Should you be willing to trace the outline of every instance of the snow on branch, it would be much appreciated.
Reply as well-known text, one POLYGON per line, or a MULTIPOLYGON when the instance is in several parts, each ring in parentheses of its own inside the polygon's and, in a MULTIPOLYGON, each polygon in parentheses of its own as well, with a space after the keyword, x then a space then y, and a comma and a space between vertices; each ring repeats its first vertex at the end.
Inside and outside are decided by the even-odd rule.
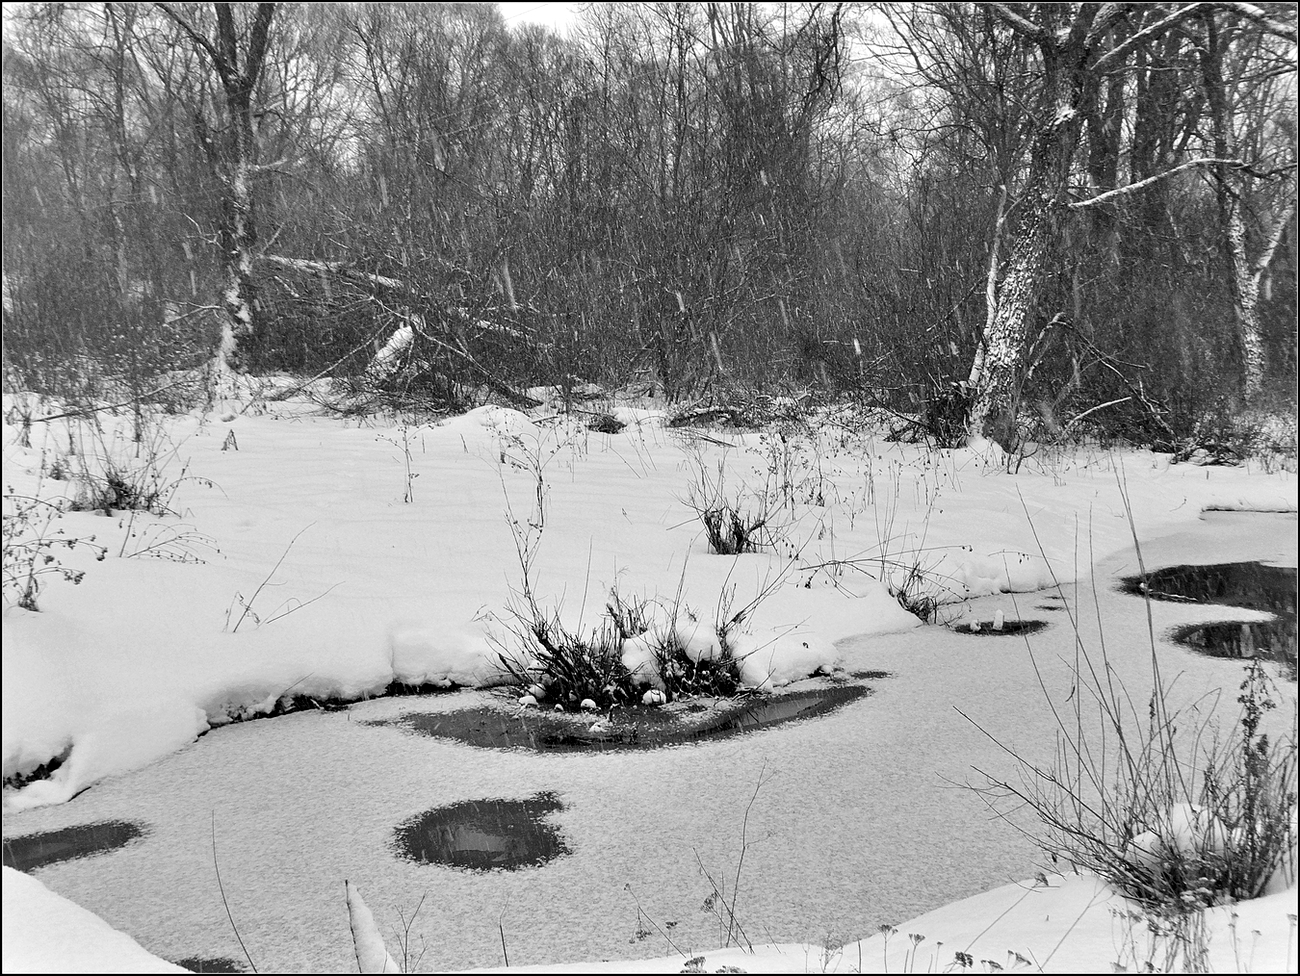
POLYGON ((262 259, 290 269, 318 274, 325 273, 359 278, 383 287, 397 289, 405 287, 402 281, 379 275, 361 271, 340 262, 330 262, 293 258, 278 255, 262 254, 262 259))
MULTIPOLYGON (((417 334, 450 351, 473 361, 465 350, 448 345, 429 333, 427 322, 421 314, 410 309, 402 308, 393 312, 400 323, 371 361, 367 371, 382 377, 398 369, 399 358, 412 346, 417 334)), ((527 339, 526 334, 510 325, 472 316, 469 310, 458 306, 452 306, 445 309, 446 313, 457 316, 482 332, 493 332, 512 339, 523 341, 527 339)))
POLYGON ((1205 9, 1212 9, 1217 4, 1206 2, 1196 2, 1180 8, 1160 20, 1137 32, 1123 42, 1101 56, 1093 66, 1093 70, 1100 71, 1107 69, 1114 63, 1120 62, 1133 49, 1167 30, 1179 22, 1205 9))
POLYGON ((1105 203, 1119 197, 1140 191, 1157 182, 1197 166, 1222 165, 1238 168, 1243 164, 1238 160, 1210 158, 1191 160, 1152 177, 1111 190, 1086 200, 1070 203, 1070 209, 1081 209, 1105 203))
POLYGON ((1030 21, 1005 3, 988 3, 988 8, 1011 29, 1040 43, 1048 39, 1049 35, 1042 27, 1030 21))
POLYGON ((1280 23, 1272 18, 1262 9, 1254 4, 1243 2, 1222 2, 1218 6, 1236 13, 1245 18, 1258 24, 1266 31, 1297 44, 1297 27, 1280 23))
POLYGON ((414 340, 416 328, 423 332, 424 322, 418 315, 412 314, 397 328, 384 345, 375 355, 368 367, 368 372, 381 376, 389 374, 397 368, 397 358, 409 348, 414 340))
POLYGON ((251 165, 247 168, 250 174, 257 174, 275 170, 279 170, 286 166, 290 161, 288 158, 283 158, 273 162, 251 165))

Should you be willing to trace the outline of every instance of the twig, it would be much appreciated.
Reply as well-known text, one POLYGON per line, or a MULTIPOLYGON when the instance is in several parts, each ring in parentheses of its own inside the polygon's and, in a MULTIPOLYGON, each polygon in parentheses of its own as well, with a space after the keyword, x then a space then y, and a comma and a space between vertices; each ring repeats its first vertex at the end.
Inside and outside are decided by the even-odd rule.
MULTIPOLYGON (((262 622, 268 624, 277 620, 281 619, 322 599, 346 581, 341 581, 330 586, 327 590, 315 597, 305 602, 299 601, 293 606, 281 613, 277 613, 273 616, 268 618, 262 622)), ((280 605, 282 607, 296 598, 291 598, 280 605)))
POLYGON ((252 611, 252 606, 264 588, 268 585, 270 580, 281 565, 300 536, 316 523, 313 522, 299 532, 293 537, 280 557, 249 600, 244 603, 244 610, 231 632, 235 634, 243 621, 252 611))
POLYGON ((179 380, 145 393, 141 393, 118 403, 99 406, 89 406, 59 414, 41 417, 25 417, 26 423, 44 422, 73 417, 85 417, 104 410, 112 410, 125 406, 137 404, 145 399, 166 391, 180 385, 179 380))
POLYGON ((747 836, 747 829, 750 813, 764 782, 763 776, 766 770, 765 760, 753 793, 747 805, 742 824, 742 839, 741 850, 733 882, 733 891, 731 903, 728 909, 729 918, 728 945, 731 941, 732 926, 739 932, 735 911, 738 897, 741 872, 748 847, 747 836))
POLYGON ((633 898, 636 905, 639 916, 644 918, 650 922, 670 946, 684 958, 687 958, 687 953, 683 952, 661 927, 657 924, 651 916, 643 910, 636 895, 632 888, 630 883, 625 883, 625 889, 633 898))
POLYGON ((220 874, 216 848, 215 821, 215 808, 212 812, 212 847, 214 867, 222 901, 233 931, 249 965, 254 973, 259 972, 250 955, 239 933, 228 904, 220 874))

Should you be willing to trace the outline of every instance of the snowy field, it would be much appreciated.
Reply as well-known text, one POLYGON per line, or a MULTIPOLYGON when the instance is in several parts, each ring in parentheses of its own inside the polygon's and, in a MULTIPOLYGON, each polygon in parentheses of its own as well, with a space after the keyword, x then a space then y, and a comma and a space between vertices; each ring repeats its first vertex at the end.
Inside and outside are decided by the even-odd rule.
MULTIPOLYGON (((618 970, 677 971, 693 955, 752 971, 944 971, 959 951, 1004 967, 1074 972, 1136 964, 1165 950, 1094 878, 1054 875, 1028 839, 963 788, 977 768, 1008 773, 1010 759, 956 709, 1032 760, 1050 758, 1055 728, 1045 696, 1068 701, 1075 639, 1106 650, 1136 699, 1151 686, 1146 605, 1115 590, 1116 577, 1136 573, 1135 530, 1146 567, 1250 559, 1296 565, 1296 476, 1268 463, 1234 468, 1170 465, 1167 455, 1082 449, 1032 456, 1012 475, 992 449, 939 451, 888 442, 858 417, 826 414, 810 429, 677 431, 655 409, 604 405, 629 425, 617 435, 592 432, 576 419, 487 407, 435 424, 325 419, 306 401, 261 404, 224 421, 210 414, 162 418, 138 456, 126 416, 101 431, 63 420, 32 424, 27 446, 6 398, 5 482, 17 495, 76 498, 79 465, 137 470, 152 451, 174 515, 68 513, 47 528, 103 546, 50 549, 64 567, 86 573, 79 586, 46 575, 36 611, 4 608, 3 767, 6 779, 65 755, 50 777, 4 793, 4 838, 109 819, 144 823, 144 837, 113 853, 4 875, 4 971, 151 971, 138 957, 242 959, 212 870, 215 847, 229 909, 260 971, 344 971, 355 966, 342 880, 360 887, 394 956, 401 923, 425 899, 409 932, 423 971, 492 966, 623 960, 618 970), (497 658, 522 581, 517 542, 536 543, 533 588, 575 630, 594 625, 610 592, 655 599, 679 622, 691 615, 708 627, 757 599, 743 626, 747 682, 760 687, 808 686, 808 674, 884 672, 867 696, 826 716, 722 740, 647 751, 574 755, 486 749, 363 723, 416 710, 450 711, 499 700, 497 658), (537 869, 472 872, 400 860, 390 848, 395 825, 429 808, 482 798, 526 798, 545 791, 563 802, 555 819, 571 852, 537 869), (741 557, 711 555, 691 505, 721 480, 723 495, 768 509, 773 546, 741 557), (944 601, 943 622, 1043 619, 1049 627, 1025 639, 968 637, 905 612, 890 591, 944 601), (723 879, 754 952, 716 949, 729 934, 701 904, 712 890, 704 872, 723 879), (230 725, 273 711, 287 695, 358 704, 230 725), (450 695, 369 700, 393 683, 479 686, 450 695)), ((1295 890, 1206 914, 1211 955, 1218 970, 1295 971, 1295 890)), ((1252 617, 1249 610, 1154 602, 1158 659, 1180 705, 1223 690, 1225 722, 1235 719, 1240 664, 1197 656, 1163 639, 1176 624, 1252 617)), ((1278 683, 1286 699, 1269 718, 1275 733, 1295 724, 1294 683, 1278 683)), ((33 406, 34 418, 62 412, 48 402, 33 406)))

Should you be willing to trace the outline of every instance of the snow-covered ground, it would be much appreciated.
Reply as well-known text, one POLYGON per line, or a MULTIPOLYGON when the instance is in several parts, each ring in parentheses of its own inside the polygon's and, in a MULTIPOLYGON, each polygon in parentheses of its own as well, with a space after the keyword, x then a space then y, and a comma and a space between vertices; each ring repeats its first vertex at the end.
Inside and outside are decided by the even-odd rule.
MULTIPOLYGON (((117 854, 41 868, 40 883, 5 870, 5 971, 81 966, 57 954, 93 946, 106 965, 127 968, 121 936, 57 898, 64 894, 166 957, 239 955, 211 878, 214 820, 241 930, 262 969, 339 968, 351 953, 340 880, 359 883, 384 924, 431 892, 415 931, 428 947, 425 969, 500 962, 503 936, 514 964, 642 957, 667 947, 651 923, 666 924, 683 951, 726 941, 699 905, 706 891, 699 867, 736 872, 742 819, 756 790, 737 911, 753 942, 801 943, 752 955, 707 953, 707 964, 758 970, 946 968, 958 950, 1008 966, 1008 949, 1049 970, 1080 971, 1143 954, 1146 931, 1085 877, 1002 887, 1035 874, 1033 845, 955 786, 998 754, 952 707, 1034 756, 1051 751, 1052 724, 1029 655, 1045 670, 1047 691, 1067 696, 1074 632, 1065 619, 1027 641, 965 639, 902 611, 883 580, 951 601, 953 617, 1036 617, 1037 589, 1059 581, 1093 647, 1102 637, 1139 694, 1150 657, 1143 603, 1110 592, 1113 576, 1136 570, 1127 504, 1148 566, 1256 557, 1295 564, 1296 476, 1276 469, 1173 466, 1160 454, 1080 450, 1031 458, 1012 476, 990 452, 895 445, 846 418, 825 417, 815 434, 670 431, 655 410, 617 407, 625 431, 598 435, 575 421, 488 407, 433 425, 323 419, 301 400, 250 409, 228 423, 196 414, 163 419, 163 482, 179 480, 168 517, 68 513, 49 528, 108 548, 102 562, 87 548, 49 550, 66 567, 86 572, 78 587, 47 575, 37 611, 4 609, 3 767, 6 778, 67 753, 53 777, 5 794, 5 837, 100 819, 148 819, 148 837, 117 854), (534 589, 574 629, 595 623, 611 587, 716 622, 763 595, 746 620, 750 681, 779 685, 823 667, 890 672, 869 698, 825 718, 717 743, 631 754, 574 757, 488 751, 356 724, 416 707, 459 708, 486 693, 378 702, 236 726, 195 741, 209 727, 270 711, 285 694, 358 700, 394 682, 488 685, 522 576, 508 511, 528 533, 540 491, 545 516, 535 541, 534 589), (384 847, 394 822, 432 805, 557 790, 574 855, 530 871, 476 874, 399 862, 384 847), (688 499, 720 479, 726 493, 765 499, 778 532, 774 549, 738 557, 710 555, 688 499), (1240 528, 1242 516, 1201 516, 1209 508, 1293 513, 1240 528), (878 925, 918 915, 887 942, 878 925)), ((77 494, 76 482, 47 476, 73 439, 88 464, 138 465, 126 420, 99 436, 64 421, 4 429, 5 484, 21 495, 77 494)), ((1295 968, 1295 931, 1276 897, 1219 912, 1209 926, 1220 969, 1295 968)), ((1159 643, 1185 701, 1240 682, 1240 668, 1159 643)), ((1178 622, 1244 618, 1238 610, 1155 604, 1157 635, 1178 622)), ((682 967, 679 954, 644 967, 682 967)), ((1294 722, 1291 701, 1274 718, 1294 722)))

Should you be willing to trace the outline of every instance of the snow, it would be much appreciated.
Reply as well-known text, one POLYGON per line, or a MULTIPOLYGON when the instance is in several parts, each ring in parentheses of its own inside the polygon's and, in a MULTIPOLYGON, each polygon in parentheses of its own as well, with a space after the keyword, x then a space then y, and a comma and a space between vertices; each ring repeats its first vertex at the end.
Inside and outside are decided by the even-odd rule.
POLYGON ((129 936, 111 927, 100 918, 52 892, 36 879, 5 866, 3 872, 3 938, 1 968, 8 973, 171 973, 188 971, 151 955, 129 936))
MULTIPOLYGON (((190 913, 225 927, 221 906, 182 907, 197 872, 210 870, 207 812, 219 805, 232 863, 257 863, 277 847, 330 852, 310 868, 275 856, 284 879, 244 878, 248 914, 283 906, 262 929, 309 927, 329 955, 348 938, 338 883, 344 869, 375 905, 401 904, 422 885, 415 867, 383 889, 366 865, 384 854, 375 841, 396 815, 443 802, 552 789, 559 780, 572 800, 567 826, 604 860, 562 859, 516 890, 504 879, 449 878, 445 892, 475 924, 446 938, 479 951, 438 957, 457 965, 494 959, 497 915, 510 902, 531 943, 512 946, 512 958, 597 972, 585 958, 643 954, 646 946, 598 932, 609 924, 576 893, 601 891, 602 911, 629 880, 665 919, 699 876, 690 854, 644 863, 650 851, 688 847, 709 865, 735 854, 739 821, 761 765, 780 774, 756 810, 785 834, 781 846, 750 851, 742 900, 768 929, 813 939, 818 876, 838 914, 867 898, 889 919, 917 916, 887 942, 882 934, 828 952, 811 943, 705 953, 709 970, 730 963, 752 971, 865 970, 926 966, 937 942, 1007 964, 1008 948, 1063 972, 1106 968, 1148 936, 1116 918, 1117 898, 1085 876, 1000 886, 1033 873, 1031 852, 1008 824, 952 823, 934 776, 960 777, 973 761, 976 737, 951 706, 972 707, 1000 734, 1051 741, 1033 708, 1037 685, 986 642, 974 646, 903 611, 885 583, 946 601, 973 600, 977 619, 1026 617, 1033 590, 1057 584, 1132 645, 1134 667, 1144 664, 1145 613, 1088 584, 1095 564, 1104 577, 1136 570, 1124 489, 1148 564, 1225 559, 1244 534, 1205 510, 1296 512, 1296 477, 1284 471, 1170 465, 1161 454, 1080 450, 1036 458, 1009 476, 991 447, 936 452, 885 442, 837 415, 786 445, 752 432, 672 432, 654 407, 609 405, 627 430, 601 436, 566 418, 488 406, 434 425, 324 419, 295 399, 247 409, 228 426, 196 414, 162 419, 176 458, 164 475, 181 480, 168 518, 68 513, 53 527, 109 547, 104 563, 79 550, 54 550, 63 565, 87 571, 79 587, 47 576, 37 612, 4 609, 3 770, 7 778, 71 750, 52 778, 4 794, 6 837, 97 816, 138 817, 142 795, 157 801, 159 855, 127 854, 42 868, 39 881, 5 870, 5 971, 87 971, 77 952, 124 971, 145 971, 137 943, 54 892, 70 892, 146 944, 169 945, 165 924, 117 921, 122 891, 160 884, 138 895, 179 926, 190 913), (507 642, 522 572, 507 511, 534 537, 533 588, 573 632, 596 628, 610 587, 659 607, 652 634, 670 633, 695 658, 717 654, 719 625, 750 608, 725 634, 747 684, 768 690, 833 666, 891 672, 862 709, 708 750, 670 750, 583 762, 519 753, 471 754, 460 744, 359 736, 352 720, 400 713, 404 699, 235 726, 195 741, 208 728, 273 710, 286 695, 357 700, 393 683, 486 686, 499 679, 494 656, 507 642), (730 485, 768 486, 788 548, 733 557, 711 555, 684 497, 699 471, 722 463, 730 485), (181 540, 174 559, 125 556, 169 532, 181 540), (308 814, 364 797, 343 825, 308 814), (364 753, 383 741, 386 768, 360 771, 364 753), (225 792, 193 794, 206 771, 219 770, 225 792), (408 485, 400 446, 405 435, 417 480, 408 485), (835 861, 878 860, 842 875, 835 861), (239 450, 221 450, 228 429, 237 430, 239 450), (228 799, 256 797, 249 811, 228 799)), ((1255 972, 1295 966, 1294 933, 1279 905, 1295 891, 1265 898, 1211 913, 1211 956, 1248 941, 1255 972)), ((20 494, 75 495, 75 485, 40 475, 68 447, 72 420, 33 424, 31 448, 10 423, 3 428, 6 483, 20 494)), ((1192 696, 1238 675, 1170 648, 1192 696)), ((1247 555, 1294 563, 1294 525, 1253 533, 1247 555)), ((1224 608, 1154 605, 1158 633, 1180 622, 1210 620, 1224 608)), ((101 443, 125 464, 135 461, 126 420, 101 443)), ((677 971, 683 958, 609 963, 617 971, 677 971)), ((630 639, 625 657, 652 668, 654 640, 630 639)), ((708 943, 704 920, 681 920, 696 946, 708 943)), ((835 918, 856 939, 872 918, 835 918)), ((463 707, 482 692, 437 699, 437 708, 463 707)), ((1087 641, 1099 624, 1079 614, 1087 641)))
MULTIPOLYGON (((940 908, 865 939, 828 947, 805 944, 767 944, 629 960, 475 969, 480 972, 677 973, 690 958, 702 957, 701 971, 716 972, 733 965, 746 972, 787 973, 948 972, 957 951, 969 954, 979 972, 989 971, 988 960, 1010 971, 1065 973, 1116 971, 1116 963, 1131 971, 1145 971, 1146 961, 1165 972, 1175 942, 1149 930, 1136 908, 1090 876, 1044 876, 1040 879, 1007 885, 940 908)), ((134 973, 186 971, 147 953, 135 941, 31 878, 5 867, 3 968, 5 972, 134 973)), ((1296 956, 1295 890, 1207 911, 1204 936, 1209 972, 1294 972, 1296 956)), ((361 972, 397 971, 368 908, 361 904, 364 915, 363 951, 379 962, 361 972)), ((349 906, 355 911, 358 900, 349 889, 349 906)))

